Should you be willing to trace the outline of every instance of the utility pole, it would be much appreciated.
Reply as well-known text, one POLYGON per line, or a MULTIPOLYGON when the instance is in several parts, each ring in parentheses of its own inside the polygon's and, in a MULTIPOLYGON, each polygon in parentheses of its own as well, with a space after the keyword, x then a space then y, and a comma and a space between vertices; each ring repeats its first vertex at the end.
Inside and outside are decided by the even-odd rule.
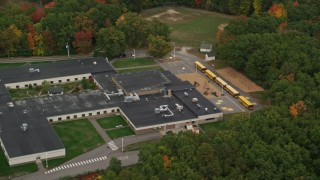
POLYGON ((123 141, 124 139, 122 137, 122 149, 121 149, 123 153, 123 141))
POLYGON ((68 57, 69 59, 70 57, 70 45, 68 43, 67 41, 66 46, 68 57))

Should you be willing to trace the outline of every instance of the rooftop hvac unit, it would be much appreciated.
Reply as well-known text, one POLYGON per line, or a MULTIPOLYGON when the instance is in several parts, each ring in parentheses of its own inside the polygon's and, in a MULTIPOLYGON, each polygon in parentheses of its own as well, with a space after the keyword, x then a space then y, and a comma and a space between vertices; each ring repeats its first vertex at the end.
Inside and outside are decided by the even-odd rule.
POLYGON ((186 92, 184 92, 184 96, 187 97, 188 97, 189 94, 186 92))
POLYGON ((208 112, 208 108, 205 108, 205 111, 208 112))
POLYGON ((28 124, 27 123, 23 123, 21 126, 22 131, 25 131, 23 132, 27 131, 28 128, 28 124))
POLYGON ((183 110, 183 106, 178 104, 175 104, 178 111, 181 112, 183 110))
POLYGON ((125 97, 124 102, 125 102, 129 103, 133 101, 133 96, 125 96, 124 99, 125 97))
POLYGON ((196 98, 192 98, 192 102, 196 103, 197 101, 198 103, 198 99, 196 98))
POLYGON ((14 105, 13 102, 9 102, 8 101, 7 106, 11 108, 15 106, 14 105))
POLYGON ((139 95, 135 93, 134 93, 132 97, 133 97, 133 101, 140 101, 139 95))
POLYGON ((29 68, 29 73, 31 73, 38 72, 39 74, 40 70, 40 69, 29 68))
POLYGON ((155 108, 155 113, 158 114, 161 112, 160 109, 161 108, 155 108))

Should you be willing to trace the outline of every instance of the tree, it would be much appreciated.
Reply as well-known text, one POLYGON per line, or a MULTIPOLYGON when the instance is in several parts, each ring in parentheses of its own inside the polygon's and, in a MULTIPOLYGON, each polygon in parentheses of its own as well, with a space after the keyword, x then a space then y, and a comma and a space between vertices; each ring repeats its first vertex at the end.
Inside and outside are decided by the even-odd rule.
POLYGON ((90 32, 95 32, 96 30, 96 24, 90 19, 89 18, 86 14, 78 14, 78 15, 74 17, 73 23, 75 28, 75 30, 79 31, 90 32))
POLYGON ((262 0, 253 0, 253 4, 254 12, 256 15, 260 14, 262 6, 262 0))
POLYGON ((47 27, 46 29, 42 34, 44 45, 44 50, 46 55, 51 55, 56 53, 58 48, 57 49, 57 44, 54 37, 53 36, 51 32, 47 27))
POLYGON ((9 56, 14 53, 17 52, 17 47, 20 41, 20 39, 22 36, 22 31, 18 29, 15 25, 11 25, 11 26, 4 30, 0 32, 0 52, 4 53, 9 56))
POLYGON ((154 18, 153 17, 152 21, 148 22, 148 31, 151 35, 156 36, 160 36, 164 37, 166 41, 169 41, 170 31, 169 26, 166 24, 159 21, 158 19, 154 18))
POLYGON ((83 54, 87 54, 91 52, 92 48, 92 31, 88 31, 86 32, 82 31, 75 33, 75 41, 73 42, 73 46, 78 49, 76 49, 78 53, 83 54))
POLYGON ((170 42, 166 42, 162 36, 156 36, 150 35, 148 39, 148 51, 152 56, 157 57, 162 57, 169 53, 172 49, 170 42))
POLYGON ((147 40, 148 34, 149 34, 146 20, 145 20, 137 14, 135 13, 128 12, 123 15, 117 20, 116 24, 116 28, 124 33, 126 38, 126 44, 130 47, 142 47, 146 45, 147 44, 147 40))
POLYGON ((113 27, 109 27, 111 28, 102 28, 97 34, 97 39, 96 37, 97 45, 96 51, 102 52, 103 56, 110 58, 111 58, 125 51, 126 47, 125 41, 125 37, 124 33, 118 30, 113 27))
POLYGON ((269 14, 279 18, 282 17, 287 17, 287 11, 284 6, 283 4, 274 4, 268 11, 269 14))
POLYGON ((109 160, 109 165, 107 169, 116 173, 117 174, 119 174, 122 168, 121 165, 121 161, 114 157, 111 157, 110 162, 109 160))
POLYGON ((45 13, 43 8, 41 8, 37 7, 35 11, 35 12, 32 13, 31 16, 33 22, 36 23, 40 22, 41 19, 46 16, 46 13, 45 13))

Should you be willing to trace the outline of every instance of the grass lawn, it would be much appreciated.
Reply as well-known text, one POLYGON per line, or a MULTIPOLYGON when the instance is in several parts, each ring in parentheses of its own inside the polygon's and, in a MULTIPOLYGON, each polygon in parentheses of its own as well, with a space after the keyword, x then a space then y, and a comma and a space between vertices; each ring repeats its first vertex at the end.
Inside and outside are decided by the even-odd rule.
POLYGON ((121 137, 133 135, 135 134, 131 128, 129 127, 123 127, 125 128, 121 128, 112 130, 106 131, 107 135, 112 139, 115 139, 121 137))
POLYGON ((127 126, 127 124, 124 119, 120 116, 111 116, 113 117, 109 117, 98 119, 97 120, 98 124, 104 129, 116 128, 117 125, 127 126))
POLYGON ((207 62, 207 64, 211 65, 209 66, 215 65, 213 66, 215 70, 223 69, 224 68, 229 66, 227 61, 218 59, 210 61, 207 62))
POLYGON ((127 73, 138 72, 151 70, 155 70, 164 71, 164 69, 160 66, 154 66, 150 67, 144 67, 140 68, 128 69, 118 70, 117 72, 121 74, 127 73))
POLYGON ((123 68, 130 67, 143 66, 150 65, 154 65, 157 63, 151 58, 147 58, 143 57, 145 58, 135 58, 137 59, 129 58, 121 60, 116 60, 111 64, 116 68, 123 68))
POLYGON ((220 24, 227 23, 231 21, 232 17, 214 12, 203 10, 189 8, 183 7, 178 7, 162 8, 160 7, 146 10, 142 12, 142 16, 147 18, 164 12, 169 9, 178 12, 173 14, 165 14, 159 17, 158 19, 163 22, 168 24, 172 33, 170 37, 176 44, 180 46, 184 46, 199 47, 203 41, 209 42, 214 44, 215 42, 216 33, 220 24))
POLYGON ((220 121, 203 124, 200 124, 200 127, 205 131, 209 129, 224 130, 226 130, 228 128, 227 123, 228 125, 228 121, 226 120, 222 120, 224 121, 220 121))
MULTIPOLYGON (((34 64, 42 64, 52 62, 50 61, 43 61, 39 62, 27 62, 11 63, 0 63, 0 69, 3 68, 7 68, 20 66, 34 64)), ((0 60, 1 62, 1 58, 0 60)))
POLYGON ((133 144, 128 145, 124 147, 124 151, 132 151, 139 150, 143 147, 149 144, 154 144, 160 141, 160 139, 156 139, 154 140, 146 141, 133 144))
POLYGON ((82 154, 99 146, 105 142, 103 140, 89 121, 88 119, 80 119, 82 120, 77 120, 58 123, 53 124, 53 127, 64 145, 66 150, 66 157, 58 159, 50 160, 48 162, 50 168, 57 166, 82 154))
POLYGON ((0 179, 5 176, 9 176, 20 175, 28 173, 35 172, 38 170, 37 165, 34 163, 27 164, 13 167, 10 168, 9 164, 8 164, 3 151, 0 147, 0 179))

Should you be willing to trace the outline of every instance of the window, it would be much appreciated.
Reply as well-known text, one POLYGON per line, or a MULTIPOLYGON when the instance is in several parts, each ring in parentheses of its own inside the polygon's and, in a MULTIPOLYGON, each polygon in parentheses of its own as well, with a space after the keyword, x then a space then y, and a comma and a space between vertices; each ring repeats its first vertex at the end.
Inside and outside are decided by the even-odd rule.
POLYGON ((101 114, 99 113, 101 112, 97 112, 97 115, 101 114))
POLYGON ((74 118, 77 118, 77 115, 74 115, 74 118))
POLYGON ((25 86, 25 87, 29 87, 27 83, 25 86))
POLYGON ((92 116, 92 113, 89 113, 89 116, 92 116))
POLYGON ((86 79, 86 77, 81 78, 84 79, 86 79))
POLYGON ((67 119, 70 119, 70 116, 67 116, 67 119))
POLYGON ((51 84, 55 83, 53 82, 55 81, 50 81, 51 84))
POLYGON ((85 117, 85 114, 82 114, 82 117, 85 117))
POLYGON ((59 83, 63 82, 61 81, 63 80, 59 80, 59 83))
POLYGON ((106 110, 102 112, 105 114, 108 112, 106 110))
POLYGON ((35 83, 32 85, 37 86, 37 83, 35 83))
POLYGON ((19 86, 19 85, 17 85, 16 87, 18 90, 19 86))
POLYGON ((79 78, 75 78, 75 81, 79 80, 77 79, 79 78))
POLYGON ((71 79, 67 79, 67 82, 71 81, 69 80, 71 79))
POLYGON ((120 112, 120 109, 117 109, 117 112, 120 112))
POLYGON ((49 122, 53 122, 53 119, 49 119, 49 122))
POLYGON ((58 120, 61 121, 62 119, 63 118, 59 117, 58 120))
POLYGON ((114 110, 113 108, 111 111, 112 113, 116 111, 114 110))

